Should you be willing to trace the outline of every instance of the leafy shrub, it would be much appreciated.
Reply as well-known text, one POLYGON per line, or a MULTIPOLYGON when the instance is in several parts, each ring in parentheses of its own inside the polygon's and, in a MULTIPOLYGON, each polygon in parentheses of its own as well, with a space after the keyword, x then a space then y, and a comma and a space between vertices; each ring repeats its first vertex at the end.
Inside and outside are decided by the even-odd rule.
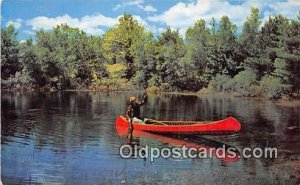
POLYGON ((225 84, 232 80, 231 79, 230 76, 226 75, 217 74, 211 81, 209 85, 213 87, 212 88, 218 92, 225 92, 227 90, 228 86, 229 85, 225 84))
POLYGON ((152 87, 149 87, 146 89, 147 93, 156 93, 160 91, 160 88, 155 86, 150 86, 152 87))
POLYGON ((244 70, 246 71, 242 71, 239 73, 233 78, 227 75, 221 75, 219 74, 215 76, 212 80, 209 85, 210 86, 216 91, 218 92, 222 92, 233 93, 234 95, 241 96, 260 96, 262 93, 261 87, 259 87, 256 78, 256 73, 252 70, 244 70))
POLYGON ((173 87, 168 83, 161 83, 161 84, 160 88, 164 91, 168 92, 171 91, 175 91, 176 89, 175 88, 177 87, 173 87))
POLYGON ((214 89, 210 83, 208 86, 203 88, 197 92, 199 95, 203 95, 213 93, 214 91, 214 89))
POLYGON ((147 88, 148 85, 147 80, 145 74, 144 75, 142 71, 137 71, 135 74, 130 80, 134 86, 135 85, 138 88, 144 89, 147 88))
POLYGON ((148 86, 151 87, 159 87, 160 85, 160 79, 158 75, 155 74, 153 75, 152 76, 148 81, 148 86))
POLYGON ((22 87, 30 87, 32 85, 32 81, 30 77, 24 72, 25 73, 20 72, 16 72, 14 76, 12 75, 8 78, 5 80, 3 79, 1 80, 2 88, 13 88, 20 89, 22 87))
POLYGON ((121 78, 126 76, 126 66, 122 64, 113 64, 111 65, 107 65, 106 68, 109 74, 110 78, 121 78))
POLYGON ((127 90, 135 90, 135 88, 132 84, 132 83, 127 80, 122 78, 120 79, 115 78, 115 79, 104 78, 102 79, 100 81, 100 79, 92 83, 89 87, 90 90, 97 90, 104 91, 111 90, 109 91, 127 90))
POLYGON ((232 87, 232 91, 236 92, 238 95, 243 96, 257 96, 258 94, 257 89, 257 84, 258 84, 256 79, 257 79, 256 73, 252 70, 246 70, 238 73, 233 79, 231 83, 229 83, 229 86, 232 87))
POLYGON ((268 98, 274 99, 278 99, 284 96, 288 96, 290 94, 291 86, 291 85, 284 84, 280 78, 272 76, 265 76, 260 83, 261 86, 265 94, 268 98))

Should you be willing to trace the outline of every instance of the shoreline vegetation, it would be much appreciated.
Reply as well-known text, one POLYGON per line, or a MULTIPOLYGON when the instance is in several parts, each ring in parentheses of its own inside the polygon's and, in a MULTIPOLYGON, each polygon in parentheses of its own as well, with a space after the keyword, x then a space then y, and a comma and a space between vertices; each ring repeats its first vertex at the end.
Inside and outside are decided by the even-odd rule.
MULTIPOLYGON (((13 89, 3 89, 0 91, 7 92, 22 92, 26 93, 35 92, 83 92, 96 92, 107 93, 124 92, 128 92, 141 93, 146 91, 149 94, 165 94, 176 95, 193 96, 197 96, 197 97, 213 95, 218 96, 224 96, 236 98, 244 98, 255 99, 270 100, 274 103, 281 106, 294 107, 300 107, 300 100, 299 98, 287 99, 282 99, 284 98, 278 99, 270 99, 263 97, 257 97, 241 96, 224 92, 218 92, 204 90, 206 91, 202 92, 203 91, 195 92, 178 92, 172 91, 174 92, 159 91, 155 91, 155 92, 147 90, 136 90, 132 89, 126 90, 117 90, 111 91, 107 90, 103 91, 104 90, 84 89, 72 89, 58 90, 52 89, 52 90, 48 88, 46 89, 40 88, 42 89, 29 89, 27 88, 26 90, 22 89, 17 89, 19 90, 13 89)), ((300 96, 296 96, 294 97, 298 97, 300 96)))
POLYGON ((72 28, 65 24, 57 26, 50 30, 38 30, 32 38, 22 42, 18 40, 18 34, 12 25, 1 29, 1 82, 2 90, 23 91, 98 91, 102 92, 121 91, 133 91, 146 89, 150 93, 157 93, 164 92, 199 96, 212 93, 217 93, 241 97, 251 97, 278 100, 282 102, 300 99, 300 10, 297 19, 289 19, 281 15, 271 16, 264 23, 259 17, 259 9, 253 7, 241 30, 238 31, 237 26, 225 15, 218 21, 213 18, 208 22, 202 19, 197 20, 191 27, 187 29, 184 37, 176 30, 168 28, 157 37, 150 32, 130 14, 124 14, 116 25, 107 30, 103 36, 89 35, 76 28, 72 28))

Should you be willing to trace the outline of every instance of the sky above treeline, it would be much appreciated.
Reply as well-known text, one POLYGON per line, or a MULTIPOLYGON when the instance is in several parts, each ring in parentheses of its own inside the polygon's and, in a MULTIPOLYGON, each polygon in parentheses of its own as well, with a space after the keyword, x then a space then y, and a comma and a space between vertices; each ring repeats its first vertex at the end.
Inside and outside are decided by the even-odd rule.
POLYGON ((269 0, 265 1, 261 0, 186 0, 179 1, 177 0, 1 0, 1 28, 6 27, 11 24, 17 29, 19 40, 23 40, 34 36, 35 32, 41 29, 48 30, 57 25, 65 23, 72 27, 76 27, 92 35, 102 35, 109 28, 115 25, 120 17, 126 12, 132 14, 147 30, 152 32, 157 35, 164 31, 168 27, 178 30, 181 35, 184 36, 186 29, 192 26, 197 19, 205 19, 208 23, 213 16, 216 20, 220 20, 221 16, 227 15, 233 23, 237 25, 240 31, 245 20, 250 13, 250 7, 254 6, 260 8, 260 16, 263 23, 270 16, 280 14, 292 19, 296 19, 300 9, 300 0, 269 0))

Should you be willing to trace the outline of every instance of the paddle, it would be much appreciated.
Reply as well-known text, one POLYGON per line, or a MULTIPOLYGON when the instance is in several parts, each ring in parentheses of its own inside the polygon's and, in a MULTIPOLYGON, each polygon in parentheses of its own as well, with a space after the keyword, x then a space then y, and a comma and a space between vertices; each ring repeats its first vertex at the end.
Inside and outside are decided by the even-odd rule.
POLYGON ((133 129, 132 122, 133 118, 130 118, 129 127, 129 131, 132 131, 133 129))
POLYGON ((147 120, 151 123, 152 122, 153 123, 157 123, 161 125, 165 125, 168 126, 168 125, 160 121, 155 120, 151 119, 149 119, 147 120))

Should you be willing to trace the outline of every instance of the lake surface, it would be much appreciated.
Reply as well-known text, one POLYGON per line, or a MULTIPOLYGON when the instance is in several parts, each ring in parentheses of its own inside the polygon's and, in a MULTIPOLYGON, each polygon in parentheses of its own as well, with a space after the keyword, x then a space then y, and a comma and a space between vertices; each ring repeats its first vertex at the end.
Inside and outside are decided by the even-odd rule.
MULTIPOLYGON (((296 180, 290 176, 288 171, 284 171, 274 165, 277 159, 246 159, 242 158, 233 162, 227 162, 216 158, 208 159, 167 159, 159 158, 152 162, 147 159, 122 159, 119 153, 119 147, 127 142, 126 136, 122 136, 116 131, 115 124, 116 118, 125 112, 128 97, 133 94, 138 96, 142 93, 134 92, 116 92, 107 94, 95 92, 57 92, 24 94, 20 93, 2 92, 1 105, 1 175, 3 184, 123 184, 247 184, 294 184, 296 180)), ((224 143, 240 150, 245 147, 278 147, 278 156, 284 156, 286 160, 295 157, 299 157, 300 151, 299 133, 300 117, 300 111, 299 107, 277 105, 273 102, 260 99, 235 98, 223 96, 209 95, 201 97, 166 94, 149 95, 148 102, 142 108, 142 115, 160 120, 219 120, 231 115, 241 122, 242 128, 241 133, 228 135, 160 136, 133 136, 133 140, 141 146, 146 145, 161 147, 176 145, 176 141, 184 141, 210 147, 212 143, 224 143)))

